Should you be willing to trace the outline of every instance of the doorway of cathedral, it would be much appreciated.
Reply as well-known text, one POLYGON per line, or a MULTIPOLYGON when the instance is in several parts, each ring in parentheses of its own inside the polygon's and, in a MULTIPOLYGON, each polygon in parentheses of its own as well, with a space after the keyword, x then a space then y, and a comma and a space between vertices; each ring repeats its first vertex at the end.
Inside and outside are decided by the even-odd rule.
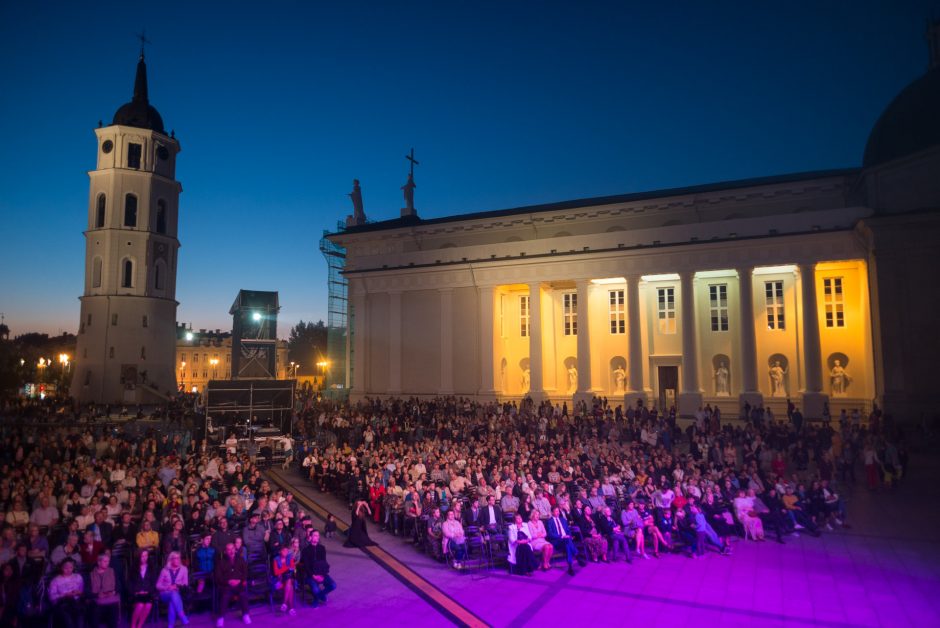
POLYGON ((660 408, 664 414, 668 414, 669 409, 673 407, 676 403, 678 387, 678 366, 658 366, 658 372, 659 394, 660 408))

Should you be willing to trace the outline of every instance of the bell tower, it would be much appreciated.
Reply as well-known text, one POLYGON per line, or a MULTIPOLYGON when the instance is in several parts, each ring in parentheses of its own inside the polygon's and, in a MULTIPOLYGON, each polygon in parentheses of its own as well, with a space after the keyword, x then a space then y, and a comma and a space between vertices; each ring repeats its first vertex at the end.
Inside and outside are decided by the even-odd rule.
POLYGON ((86 232, 85 281, 81 304, 81 315, 71 393, 81 403, 160 403, 175 390, 176 288, 178 241, 178 200, 182 187, 175 179, 176 158, 181 146, 172 134, 166 134, 161 116, 149 102, 145 57, 142 49, 137 66, 132 100, 118 109, 110 125, 97 128, 97 167, 89 172, 90 186, 86 232))

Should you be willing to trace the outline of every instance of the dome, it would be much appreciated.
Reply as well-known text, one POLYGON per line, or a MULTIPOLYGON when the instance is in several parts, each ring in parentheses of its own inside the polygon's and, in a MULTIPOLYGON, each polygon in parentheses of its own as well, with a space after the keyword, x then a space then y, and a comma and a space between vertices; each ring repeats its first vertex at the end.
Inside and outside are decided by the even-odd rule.
POLYGON ((880 116, 870 133, 864 154, 863 167, 873 167, 901 157, 915 153, 940 143, 940 65, 935 64, 928 72, 902 90, 880 116))
POLYGON ((132 101, 120 107, 114 115, 113 124, 148 129, 165 134, 162 118, 156 109, 147 103, 138 103, 132 101))
POLYGON ((129 126, 138 128, 149 129, 165 135, 165 131, 162 118, 157 110, 149 104, 146 71, 146 67, 143 54, 141 54, 137 67, 133 97, 131 101, 121 106, 114 115, 112 124, 129 126))

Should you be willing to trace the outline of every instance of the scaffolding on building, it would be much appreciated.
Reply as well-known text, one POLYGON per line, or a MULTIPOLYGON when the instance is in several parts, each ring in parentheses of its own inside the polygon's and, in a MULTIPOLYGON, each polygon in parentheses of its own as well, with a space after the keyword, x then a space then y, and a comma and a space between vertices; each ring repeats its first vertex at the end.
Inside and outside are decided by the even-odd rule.
MULTIPOLYGON (((335 399, 347 398, 352 375, 350 317, 348 307, 348 283, 343 273, 346 262, 346 250, 328 239, 329 231, 324 231, 319 246, 328 266, 328 289, 327 354, 328 364, 325 370, 323 392, 324 396, 335 399)), ((338 232, 345 229, 344 223, 338 223, 338 232)))

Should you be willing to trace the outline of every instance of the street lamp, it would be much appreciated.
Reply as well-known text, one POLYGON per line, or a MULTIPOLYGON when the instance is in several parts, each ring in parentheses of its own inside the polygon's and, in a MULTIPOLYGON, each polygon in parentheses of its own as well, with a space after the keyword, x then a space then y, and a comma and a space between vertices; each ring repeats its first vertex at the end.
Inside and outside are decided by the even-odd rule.
POLYGON ((293 379, 296 379, 297 375, 297 371, 300 365, 297 363, 293 361, 291 361, 289 365, 291 370, 292 375, 291 375, 293 379))
POLYGON ((219 359, 217 358, 211 358, 209 361, 213 371, 213 378, 216 378, 217 376, 216 368, 219 363, 219 359))
POLYGON ((321 382, 320 386, 321 390, 325 388, 325 375, 327 370, 329 366, 329 361, 325 360, 321 360, 316 363, 317 366, 320 370, 321 378, 321 382))
POLYGON ((69 355, 65 353, 61 353, 58 357, 58 361, 62 366, 64 372, 68 370, 70 363, 70 359, 69 355))

